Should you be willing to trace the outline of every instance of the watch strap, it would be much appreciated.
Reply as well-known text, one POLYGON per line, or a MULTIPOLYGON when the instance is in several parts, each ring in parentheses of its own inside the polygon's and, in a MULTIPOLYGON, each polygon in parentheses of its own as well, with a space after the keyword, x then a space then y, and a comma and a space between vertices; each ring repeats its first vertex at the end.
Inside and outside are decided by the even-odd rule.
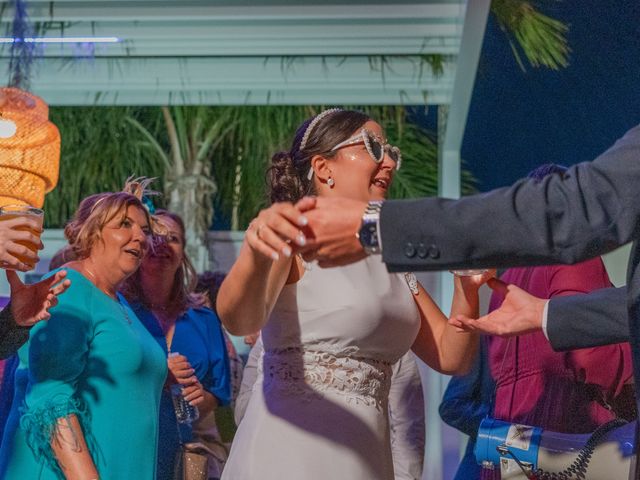
POLYGON ((382 207, 383 201, 369 201, 362 218, 361 228, 358 236, 366 254, 377 254, 381 253, 382 249, 381 241, 379 231, 379 226, 380 212, 382 207), (363 234, 365 229, 367 230, 366 235, 363 234))

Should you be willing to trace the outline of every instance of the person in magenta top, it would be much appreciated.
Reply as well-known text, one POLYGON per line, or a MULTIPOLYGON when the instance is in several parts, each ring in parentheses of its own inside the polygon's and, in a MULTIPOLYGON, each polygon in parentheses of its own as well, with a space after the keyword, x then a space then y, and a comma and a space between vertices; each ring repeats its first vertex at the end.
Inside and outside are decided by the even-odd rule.
MULTIPOLYGON (((510 338, 488 337, 489 367, 496 384, 493 416, 498 419, 536 426, 552 431, 568 433, 588 433, 617 416, 616 408, 610 409, 607 405, 625 404, 625 397, 629 396, 628 409, 632 411, 633 399, 630 387, 633 373, 630 347, 628 343, 564 352, 554 352, 542 331, 510 338)), ((612 286, 604 265, 600 257, 577 264, 507 269, 501 277, 504 282, 515 285, 538 297, 547 298, 584 293, 612 286)), ((563 174, 565 168, 554 165, 546 165, 530 172, 529 177, 541 178, 549 174, 563 174)), ((499 307, 503 300, 501 294, 493 292, 489 307, 490 312, 499 307)), ((484 471, 482 479, 494 478, 490 471, 484 471)))

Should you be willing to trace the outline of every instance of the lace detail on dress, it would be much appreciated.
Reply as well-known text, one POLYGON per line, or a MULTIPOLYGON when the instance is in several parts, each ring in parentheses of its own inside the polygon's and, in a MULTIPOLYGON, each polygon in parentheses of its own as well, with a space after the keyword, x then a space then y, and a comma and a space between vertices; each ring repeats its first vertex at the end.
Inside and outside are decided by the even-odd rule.
POLYGON ((328 344, 325 350, 311 350, 300 347, 279 348, 266 351, 260 364, 263 373, 265 394, 271 391, 289 395, 295 395, 304 401, 310 401, 316 398, 322 398, 325 392, 336 393, 345 397, 347 401, 374 407, 381 411, 386 411, 391 375, 391 363, 386 361, 357 357, 358 347, 342 348, 338 352, 328 344))

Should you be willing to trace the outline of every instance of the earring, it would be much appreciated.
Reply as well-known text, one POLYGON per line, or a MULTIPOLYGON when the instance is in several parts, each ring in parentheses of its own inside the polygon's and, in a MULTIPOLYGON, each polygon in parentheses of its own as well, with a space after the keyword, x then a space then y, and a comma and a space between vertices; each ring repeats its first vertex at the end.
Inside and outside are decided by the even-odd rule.
POLYGON ((335 183, 332 177, 329 177, 327 180, 327 185, 331 188, 333 188, 335 184, 335 183))

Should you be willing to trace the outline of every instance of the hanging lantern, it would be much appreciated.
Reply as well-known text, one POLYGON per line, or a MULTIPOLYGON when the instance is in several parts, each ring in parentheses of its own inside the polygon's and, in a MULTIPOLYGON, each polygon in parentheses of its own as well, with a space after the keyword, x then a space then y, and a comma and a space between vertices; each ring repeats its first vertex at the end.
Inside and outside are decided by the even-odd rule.
POLYGON ((41 98, 17 88, 0 88, 0 206, 10 204, 26 204, 40 208, 44 202, 44 196, 56 186, 58 180, 60 153, 60 135, 56 126, 48 120, 48 106, 41 98))

